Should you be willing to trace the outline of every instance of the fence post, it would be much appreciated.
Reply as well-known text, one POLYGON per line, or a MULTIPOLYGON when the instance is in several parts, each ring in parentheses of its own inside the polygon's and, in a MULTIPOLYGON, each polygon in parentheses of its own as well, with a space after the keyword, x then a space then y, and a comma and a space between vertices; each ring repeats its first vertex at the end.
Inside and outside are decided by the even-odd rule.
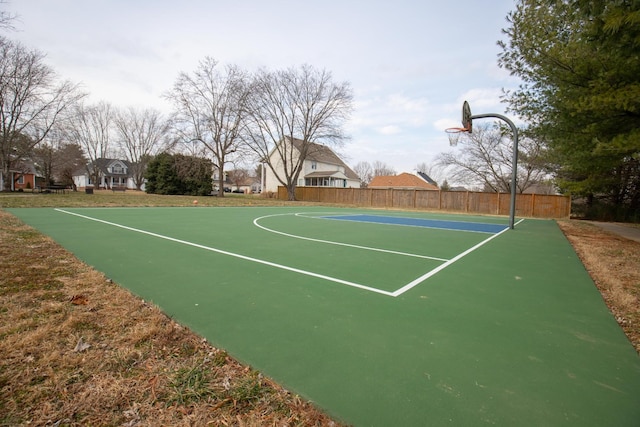
POLYGON ((534 217, 535 207, 535 202, 536 198, 535 197, 535 193, 532 193, 531 196, 531 209, 530 216, 534 217))

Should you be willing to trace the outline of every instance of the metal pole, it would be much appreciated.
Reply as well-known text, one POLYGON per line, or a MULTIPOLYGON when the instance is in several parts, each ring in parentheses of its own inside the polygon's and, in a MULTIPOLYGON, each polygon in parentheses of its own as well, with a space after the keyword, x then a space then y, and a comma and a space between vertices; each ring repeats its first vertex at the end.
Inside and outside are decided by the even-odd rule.
POLYGON ((512 156, 512 167, 511 190, 510 209, 509 228, 514 230, 515 214, 516 194, 517 172, 518 148, 518 132, 517 128, 509 118, 499 114, 480 114, 476 115, 472 115, 470 120, 482 118, 498 118, 508 123, 513 133, 514 144, 512 156))

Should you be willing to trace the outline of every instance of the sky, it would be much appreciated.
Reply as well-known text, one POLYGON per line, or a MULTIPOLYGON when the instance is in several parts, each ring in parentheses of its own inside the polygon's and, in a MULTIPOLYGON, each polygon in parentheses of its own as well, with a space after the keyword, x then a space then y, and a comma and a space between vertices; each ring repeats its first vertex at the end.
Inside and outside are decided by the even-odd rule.
POLYGON ((249 71, 265 68, 275 70, 307 64, 331 72, 335 82, 350 82, 354 97, 354 111, 344 128, 349 140, 337 151, 352 168, 360 161, 385 163, 397 172, 414 172, 418 164, 432 165, 438 153, 451 151, 445 128, 459 126, 463 100, 469 102, 473 114, 494 113, 505 114, 506 105, 499 102, 503 89, 517 88, 519 81, 497 66, 498 40, 506 40, 501 30, 507 26, 506 16, 515 6, 515 0, 458 0, 454 1, 412 0, 326 0, 322 1, 262 0, 7 0, 1 8, 17 16, 14 30, 3 35, 46 54, 45 60, 62 79, 80 83, 89 96, 89 102, 107 101, 118 107, 147 107, 169 112, 170 106, 163 96, 172 87, 180 72, 192 73, 205 57, 212 57, 222 65, 235 64, 249 71))

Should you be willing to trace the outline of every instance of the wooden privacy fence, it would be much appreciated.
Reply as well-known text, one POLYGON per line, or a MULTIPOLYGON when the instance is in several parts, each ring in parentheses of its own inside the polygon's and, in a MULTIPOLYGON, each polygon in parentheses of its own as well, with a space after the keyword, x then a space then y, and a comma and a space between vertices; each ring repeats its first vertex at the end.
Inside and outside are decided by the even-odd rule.
MULTIPOLYGON (((366 207, 438 210, 478 214, 509 215, 510 205, 510 193, 492 193, 464 191, 417 190, 394 189, 346 188, 318 187, 296 187, 296 200, 304 201, 356 205, 366 207)), ((571 206, 570 196, 534 194, 516 194, 516 216, 523 217, 546 218, 569 218, 571 206)), ((278 199, 287 200, 287 192, 285 187, 279 186, 278 191, 278 199)))

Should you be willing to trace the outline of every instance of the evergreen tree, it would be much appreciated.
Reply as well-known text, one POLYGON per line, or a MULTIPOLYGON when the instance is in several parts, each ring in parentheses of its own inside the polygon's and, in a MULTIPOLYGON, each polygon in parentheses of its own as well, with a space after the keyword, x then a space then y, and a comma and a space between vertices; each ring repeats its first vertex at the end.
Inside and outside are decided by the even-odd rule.
POLYGON ((181 187, 174 164, 172 155, 167 153, 161 153, 150 161, 145 175, 147 182, 145 187, 147 193, 168 195, 175 194, 181 194, 181 187))
POLYGON ((190 195, 199 196, 210 195, 212 190, 212 173, 213 169, 212 162, 208 159, 191 156, 187 156, 179 154, 173 155, 166 153, 162 153, 153 158, 149 163, 145 176, 147 180, 146 187, 146 192, 152 194, 175 195, 190 195))
POLYGON ((499 57, 500 65, 522 79, 523 83, 518 89, 504 94, 511 109, 529 122, 534 135, 547 143, 560 188, 587 199, 591 207, 606 205, 605 217, 629 220, 640 211, 640 84, 640 2, 619 0, 521 0, 507 18, 510 25, 504 32, 508 37, 508 41, 499 43, 503 50, 499 57))
POLYGON ((210 195, 212 191, 212 185, 213 165, 211 161, 205 158, 176 154, 173 159, 177 176, 181 185, 181 194, 190 195, 210 195))

